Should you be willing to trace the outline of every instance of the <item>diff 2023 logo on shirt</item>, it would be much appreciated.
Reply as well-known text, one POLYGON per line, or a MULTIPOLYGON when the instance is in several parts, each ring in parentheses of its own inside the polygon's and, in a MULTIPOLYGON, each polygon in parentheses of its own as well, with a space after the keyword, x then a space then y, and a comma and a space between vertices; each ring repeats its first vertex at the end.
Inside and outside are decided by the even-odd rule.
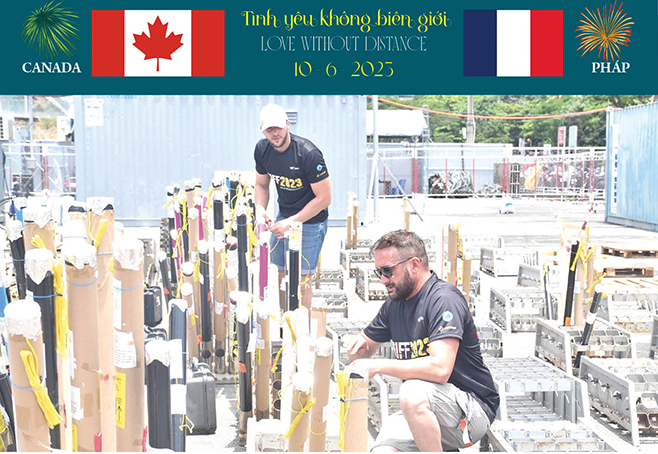
POLYGON ((224 10, 93 10, 92 15, 92 77, 224 77, 224 10))

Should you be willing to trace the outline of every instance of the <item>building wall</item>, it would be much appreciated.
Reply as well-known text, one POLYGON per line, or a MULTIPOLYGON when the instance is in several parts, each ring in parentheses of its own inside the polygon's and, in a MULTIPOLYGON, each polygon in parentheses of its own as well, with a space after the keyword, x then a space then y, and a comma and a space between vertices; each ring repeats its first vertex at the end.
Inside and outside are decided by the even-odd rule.
POLYGON ((607 148, 606 221, 613 223, 654 230, 658 230, 658 103, 645 105, 608 112, 607 117, 607 148))
POLYGON ((167 212, 162 208, 166 201, 166 186, 194 178, 202 178, 204 188, 208 188, 215 171, 254 172, 253 152, 255 143, 263 137, 259 129, 259 114, 262 107, 271 102, 280 104, 288 111, 297 111, 297 122, 291 126, 291 131, 312 140, 324 154, 332 181, 332 203, 329 216, 333 223, 344 222, 347 211, 347 191, 357 192, 361 204, 365 207, 366 185, 366 146, 365 123, 366 98, 358 96, 134 96, 75 96, 76 122, 75 130, 77 179, 77 198, 83 201, 90 196, 111 196, 115 198, 115 216, 128 225, 155 225, 167 212), (102 120, 102 125, 94 126, 94 113, 102 120))

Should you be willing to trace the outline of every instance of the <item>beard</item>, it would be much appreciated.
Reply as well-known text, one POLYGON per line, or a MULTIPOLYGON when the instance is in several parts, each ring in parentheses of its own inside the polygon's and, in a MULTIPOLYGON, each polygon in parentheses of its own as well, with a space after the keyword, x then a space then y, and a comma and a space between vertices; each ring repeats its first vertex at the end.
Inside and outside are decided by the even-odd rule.
POLYGON ((387 286, 387 290, 391 299, 395 301, 399 301, 406 300, 413 292, 415 288, 415 284, 408 270, 405 269, 405 273, 403 279, 398 283, 389 283, 387 286))

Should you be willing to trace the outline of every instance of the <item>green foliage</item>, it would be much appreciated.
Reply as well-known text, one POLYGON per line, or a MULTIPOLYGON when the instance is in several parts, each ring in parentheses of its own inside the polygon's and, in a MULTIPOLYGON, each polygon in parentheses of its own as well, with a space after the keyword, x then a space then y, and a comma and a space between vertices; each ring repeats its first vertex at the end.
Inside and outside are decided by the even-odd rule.
MULTIPOLYGON (((606 135, 606 112, 542 120, 510 120, 476 119, 476 143, 511 143, 518 146, 519 138, 530 139, 533 146, 539 147, 546 143, 557 144, 557 127, 574 125, 578 126, 578 146, 604 146, 606 135)), ((474 96, 474 115, 493 116, 527 116, 550 115, 580 112, 609 107, 621 108, 649 103, 652 96, 564 95, 524 95, 518 96, 504 95, 474 96)), ((434 143, 464 143, 462 129, 466 124, 466 119, 430 113, 430 137, 434 143)), ((426 105, 433 111, 467 114, 467 96, 459 95, 429 95, 416 97, 408 101, 391 100, 412 106, 420 107, 426 105)), ((379 109, 401 109, 380 101, 379 109)))
POLYGON ((40 55, 45 52, 51 59, 59 55, 59 51, 63 53, 67 56, 71 56, 72 52, 75 48, 71 41, 74 38, 78 39, 77 29, 72 20, 79 17, 68 8, 60 6, 61 2, 53 5, 53 1, 51 1, 33 11, 27 16, 22 25, 23 29, 22 33, 23 41, 28 44, 28 48, 35 47, 40 55))

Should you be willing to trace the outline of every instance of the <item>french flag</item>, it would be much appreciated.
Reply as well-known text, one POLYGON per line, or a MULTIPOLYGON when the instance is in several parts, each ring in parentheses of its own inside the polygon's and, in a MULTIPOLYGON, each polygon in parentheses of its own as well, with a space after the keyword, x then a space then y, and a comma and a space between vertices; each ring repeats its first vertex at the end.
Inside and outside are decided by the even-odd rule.
POLYGON ((193 76, 224 77, 224 10, 92 10, 92 77, 188 77, 193 76))
POLYGON ((563 77, 563 10, 464 10, 464 76, 515 77, 563 77))

